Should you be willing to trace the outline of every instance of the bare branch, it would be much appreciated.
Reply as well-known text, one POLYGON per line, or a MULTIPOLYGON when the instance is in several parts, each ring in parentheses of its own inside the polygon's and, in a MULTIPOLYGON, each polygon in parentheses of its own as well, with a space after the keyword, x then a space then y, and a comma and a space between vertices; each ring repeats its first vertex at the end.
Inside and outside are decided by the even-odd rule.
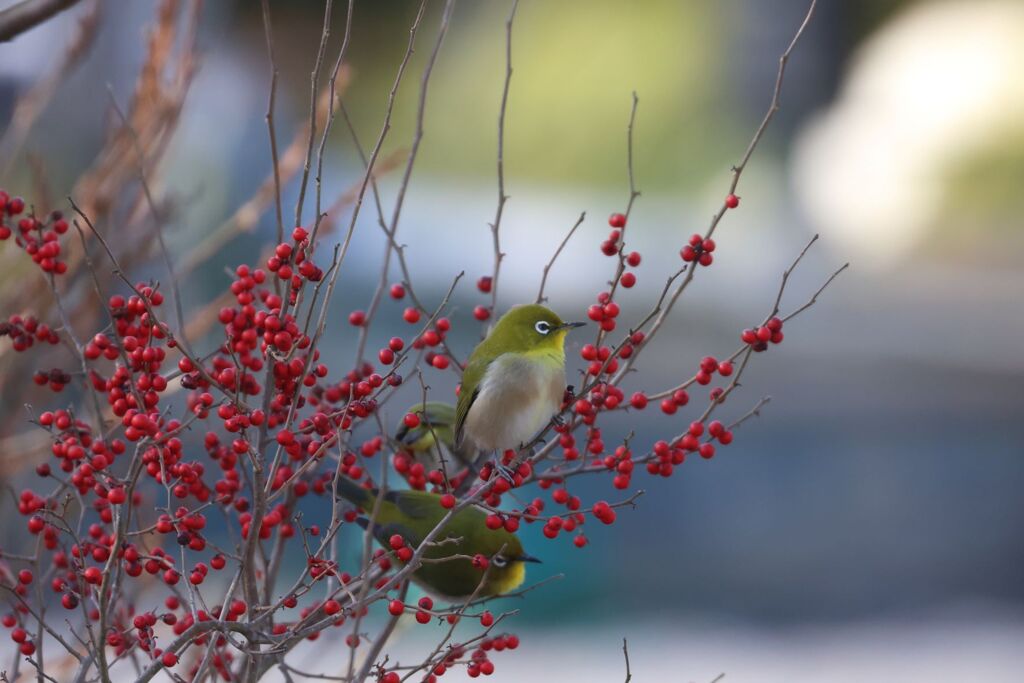
POLYGON ((320 73, 330 33, 330 25, 333 0, 325 0, 325 13, 321 38, 314 66, 311 75, 311 94, 309 136, 304 166, 299 189, 299 194, 296 204, 294 226, 301 226, 302 211, 312 162, 314 145, 317 129, 316 115, 320 73))
POLYGON ((0 42, 10 41, 18 35, 33 28, 74 5, 80 0, 21 0, 23 1, 0 11, 0 42))
POLYGON ((498 179, 498 202, 495 217, 491 225, 492 238, 494 254, 494 265, 492 274, 491 297, 491 307, 492 319, 496 312, 498 285, 501 263, 504 257, 500 244, 500 226, 506 201, 509 197, 505 194, 504 173, 504 149, 505 121, 510 83, 513 71, 512 66, 512 28, 519 0, 513 0, 512 7, 506 22, 506 68, 498 121, 497 175, 498 179))
MULTIPOLYGON (((282 242, 284 237, 281 192, 281 184, 277 142, 274 122, 278 69, 275 56, 269 4, 269 0, 262 0, 262 16, 270 65, 271 78, 268 104, 265 119, 267 123, 273 169, 275 207, 276 215, 277 243, 282 242)), ((315 123, 315 113, 312 121, 315 123)))
POLYGON ((544 268, 541 282, 536 300, 536 303, 541 304, 546 300, 544 296, 544 291, 549 273, 554 263, 576 231, 585 219, 585 212, 581 212, 579 217, 557 248, 553 255, 544 268))

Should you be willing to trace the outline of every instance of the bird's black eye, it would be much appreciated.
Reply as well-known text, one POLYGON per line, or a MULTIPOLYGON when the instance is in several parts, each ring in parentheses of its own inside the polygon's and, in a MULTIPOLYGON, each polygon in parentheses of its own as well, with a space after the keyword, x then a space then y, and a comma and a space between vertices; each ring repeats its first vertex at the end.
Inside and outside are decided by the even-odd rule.
POLYGON ((496 567, 501 568, 507 566, 507 559, 502 554, 497 554, 492 558, 492 562, 496 567))
POLYGON ((551 330, 551 325, 546 321, 541 320, 536 323, 535 326, 536 331, 542 335, 548 334, 551 330))

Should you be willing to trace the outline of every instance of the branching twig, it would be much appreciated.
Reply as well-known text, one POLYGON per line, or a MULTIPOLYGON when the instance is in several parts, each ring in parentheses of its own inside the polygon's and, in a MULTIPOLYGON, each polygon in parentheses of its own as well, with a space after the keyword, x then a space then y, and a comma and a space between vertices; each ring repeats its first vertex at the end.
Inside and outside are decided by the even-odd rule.
POLYGON ((496 314, 498 285, 501 263, 504 257, 500 244, 500 227, 505 204, 508 198, 505 192, 504 171, 504 142, 506 113, 510 83, 513 71, 512 64, 512 28, 519 0, 513 0, 512 7, 506 22, 506 69, 498 120, 497 167, 498 189, 498 202, 494 220, 490 225, 491 229, 494 254, 494 265, 492 274, 491 293, 491 308, 492 318, 496 314))
POLYGON ((581 212, 580 216, 566 235, 561 242, 551 258, 544 267, 542 278, 537 297, 535 301, 540 304, 545 302, 544 291, 549 273, 555 262, 563 250, 578 228, 585 219, 585 212, 581 212))

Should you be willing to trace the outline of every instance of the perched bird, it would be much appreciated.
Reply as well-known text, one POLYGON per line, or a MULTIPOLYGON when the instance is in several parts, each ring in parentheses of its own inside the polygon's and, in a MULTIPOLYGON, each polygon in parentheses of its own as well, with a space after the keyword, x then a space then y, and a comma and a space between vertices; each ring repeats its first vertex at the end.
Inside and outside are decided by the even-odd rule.
MULTIPOLYGON (((423 554, 424 559, 435 560, 458 556, 447 561, 423 563, 412 575, 413 580, 426 590, 440 597, 455 600, 469 598, 475 591, 478 597, 489 597, 505 594, 519 587, 525 579, 525 562, 540 562, 525 553, 518 537, 502 528, 492 530, 486 527, 486 513, 475 507, 466 507, 457 512, 442 530, 434 543, 449 538, 460 539, 458 543, 451 542, 429 547, 423 554), (489 561, 486 573, 469 558, 480 554, 489 561)), ((399 534, 410 547, 416 549, 448 512, 441 504, 439 495, 422 491, 386 491, 380 500, 372 532, 377 541, 388 548, 392 535, 399 534)), ((346 477, 338 477, 337 494, 371 515, 379 492, 361 486, 346 477)), ((366 518, 359 518, 365 529, 369 522, 366 518)))
POLYGON ((564 322, 550 309, 535 303, 513 307, 500 318, 488 336, 473 351, 464 370, 455 421, 455 446, 461 448, 468 443, 483 451, 515 449, 528 442, 561 407, 566 387, 564 341, 569 329, 586 324, 579 322, 564 322))
POLYGON ((403 416, 395 435, 395 440, 417 460, 430 468, 439 468, 443 458, 450 473, 466 467, 473 467, 476 454, 472 447, 456 448, 454 444, 455 407, 448 403, 433 401, 414 404, 406 411, 406 415, 411 414, 418 416, 421 421, 415 426, 410 428, 403 416))

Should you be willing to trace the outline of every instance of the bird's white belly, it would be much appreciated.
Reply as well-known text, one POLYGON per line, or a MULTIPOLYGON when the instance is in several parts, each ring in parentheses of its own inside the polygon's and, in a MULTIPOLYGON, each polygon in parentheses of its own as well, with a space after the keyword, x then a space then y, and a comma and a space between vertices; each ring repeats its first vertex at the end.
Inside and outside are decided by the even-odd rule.
POLYGON ((495 450, 514 449, 528 442, 559 409, 565 388, 564 370, 561 363, 548 363, 533 359, 507 354, 496 359, 488 368, 481 382, 478 396, 471 407, 465 423, 465 433, 481 450, 495 450))

